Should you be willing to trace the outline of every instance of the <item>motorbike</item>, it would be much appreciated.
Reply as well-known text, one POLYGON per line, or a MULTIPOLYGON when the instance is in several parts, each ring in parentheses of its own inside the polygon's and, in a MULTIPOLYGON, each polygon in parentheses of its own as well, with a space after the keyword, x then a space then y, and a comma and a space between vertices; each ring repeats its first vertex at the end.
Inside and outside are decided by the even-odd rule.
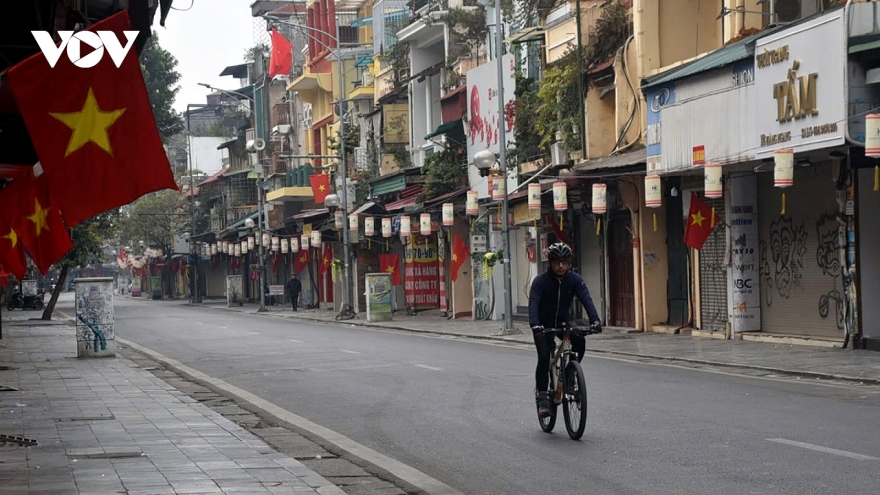
POLYGON ((42 310, 44 306, 43 295, 42 291, 35 295, 27 296, 23 296, 20 291, 17 290, 12 293, 7 304, 7 309, 11 311, 17 308, 26 309, 42 310))

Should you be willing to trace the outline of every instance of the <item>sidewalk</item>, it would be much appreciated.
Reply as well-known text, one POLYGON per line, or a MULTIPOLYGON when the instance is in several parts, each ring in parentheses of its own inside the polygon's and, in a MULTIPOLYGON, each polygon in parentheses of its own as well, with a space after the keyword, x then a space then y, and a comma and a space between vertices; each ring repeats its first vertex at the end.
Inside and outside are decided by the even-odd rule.
POLYGON ((74 329, 65 321, 26 321, 39 315, 38 311, 3 313, 3 337, 0 341, 0 491, 4 494, 164 494, 187 493, 340 494, 344 492, 300 462, 273 449, 256 436, 124 358, 77 359, 74 329))
MULTIPOLYGON (((874 385, 880 384, 880 352, 734 340, 721 340, 679 335, 647 333, 627 333, 621 330, 608 329, 602 334, 588 337, 587 351, 641 358, 661 359, 678 362, 764 371, 768 373, 783 374, 813 378, 841 380, 874 385)), ((532 345, 532 336, 526 324, 515 322, 521 334, 505 336, 500 335, 501 321, 478 321, 446 319, 437 311, 422 312, 416 316, 408 316, 401 312, 395 313, 391 322, 367 322, 365 312, 355 319, 336 321, 336 312, 316 309, 292 312, 288 306, 269 306, 268 316, 338 324, 366 326, 434 334, 494 340, 532 345)), ((258 304, 251 304, 230 308, 222 301, 209 301, 201 304, 215 309, 257 314, 258 304)))

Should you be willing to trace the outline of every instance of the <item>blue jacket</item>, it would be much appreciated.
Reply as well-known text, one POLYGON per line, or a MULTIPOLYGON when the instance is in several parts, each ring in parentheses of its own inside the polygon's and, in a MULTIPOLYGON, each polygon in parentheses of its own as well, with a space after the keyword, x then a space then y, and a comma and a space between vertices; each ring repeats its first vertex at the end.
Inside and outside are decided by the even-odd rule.
POLYGON ((563 323, 570 323, 572 319, 572 303, 575 295, 586 309, 591 323, 600 320, 584 280, 579 274, 569 271, 560 280, 552 271, 548 270, 534 279, 531 286, 529 300, 529 322, 531 327, 540 326, 547 328, 557 328, 563 323))

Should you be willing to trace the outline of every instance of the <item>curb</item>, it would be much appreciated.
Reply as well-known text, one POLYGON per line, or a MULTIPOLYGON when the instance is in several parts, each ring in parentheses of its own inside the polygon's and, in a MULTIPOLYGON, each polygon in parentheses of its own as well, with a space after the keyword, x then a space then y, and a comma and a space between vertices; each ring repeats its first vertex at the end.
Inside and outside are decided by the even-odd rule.
MULTIPOLYGON (((880 385, 880 379, 856 377, 827 373, 808 371, 791 370, 755 365, 730 363, 692 358, 661 356, 623 351, 589 348, 588 346, 587 353, 615 355, 648 359, 708 365, 728 368, 756 370, 792 376, 824 380, 833 380, 850 382, 855 384, 870 385, 880 385)), ((385 326, 371 325, 366 322, 347 323, 347 324, 377 329, 394 330, 433 335, 449 336, 479 340, 512 343, 527 346, 529 343, 507 337, 470 335, 446 332, 441 332, 394 326, 385 326)), ((289 317, 278 315, 266 314, 270 316, 290 320, 300 320, 328 324, 344 324, 351 320, 339 321, 328 321, 315 318, 303 317, 289 317)), ((253 314, 261 317, 261 313, 251 313, 233 308, 219 308, 243 314, 253 314)))

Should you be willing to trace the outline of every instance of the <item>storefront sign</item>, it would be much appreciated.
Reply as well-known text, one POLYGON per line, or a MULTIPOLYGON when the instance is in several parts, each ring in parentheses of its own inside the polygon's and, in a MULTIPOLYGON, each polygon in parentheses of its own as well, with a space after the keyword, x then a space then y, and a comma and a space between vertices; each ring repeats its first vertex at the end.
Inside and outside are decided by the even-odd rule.
POLYGON ((732 307, 732 327, 734 332, 756 331, 761 329, 761 315, 759 272, 759 249, 757 203, 757 179, 755 175, 740 177, 733 177, 730 181, 730 196, 731 210, 729 222, 732 241, 731 253, 732 307))
POLYGON ((843 144, 846 113, 843 88, 846 59, 840 55, 845 43, 842 10, 836 10, 812 21, 804 23, 757 41, 755 50, 757 113, 757 158, 771 157, 774 150, 781 147, 793 148, 795 153, 843 144))
POLYGON ((706 164, 706 153, 704 144, 698 146, 694 146, 692 151, 693 157, 693 166, 701 166, 706 164))
POLYGON ((418 309, 439 308, 439 277, 438 256, 436 242, 430 240, 416 245, 408 244, 405 251, 405 276, 404 281, 407 306, 418 309))
POLYGON ((367 321, 388 321, 392 320, 392 276, 388 273, 369 273, 365 275, 367 290, 367 321))

